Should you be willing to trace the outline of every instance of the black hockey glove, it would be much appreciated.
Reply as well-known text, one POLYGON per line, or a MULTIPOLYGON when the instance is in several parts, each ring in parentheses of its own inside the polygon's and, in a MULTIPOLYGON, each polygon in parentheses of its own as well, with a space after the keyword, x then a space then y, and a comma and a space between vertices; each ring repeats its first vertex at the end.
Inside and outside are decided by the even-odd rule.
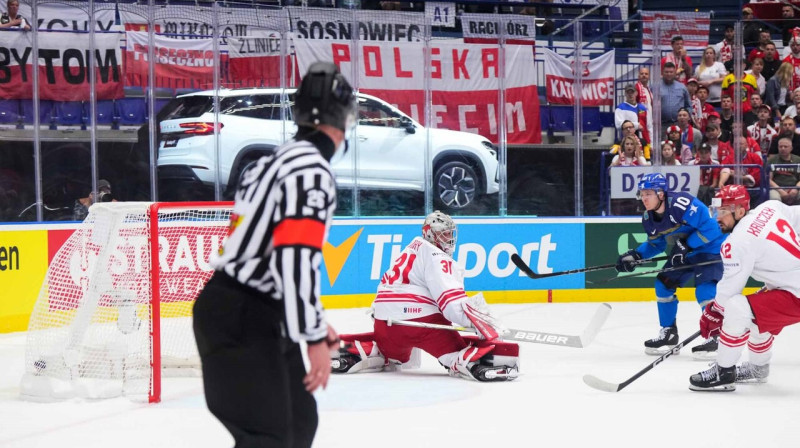
POLYGON ((679 239, 675 243, 670 254, 670 260, 673 267, 676 267, 688 264, 688 255, 691 249, 686 240, 679 239))
POLYGON ((642 259, 642 255, 634 249, 632 249, 619 256, 615 268, 617 272, 633 272, 636 267, 638 261, 642 259))

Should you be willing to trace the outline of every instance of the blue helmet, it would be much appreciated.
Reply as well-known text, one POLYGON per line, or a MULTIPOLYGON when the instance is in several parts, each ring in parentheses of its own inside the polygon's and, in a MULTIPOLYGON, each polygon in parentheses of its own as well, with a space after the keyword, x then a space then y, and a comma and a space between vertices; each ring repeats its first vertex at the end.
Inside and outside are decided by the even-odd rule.
POLYGON ((649 173, 642 176, 637 186, 638 191, 645 190, 653 190, 657 192, 660 191, 667 193, 667 181, 664 175, 660 173, 649 173))

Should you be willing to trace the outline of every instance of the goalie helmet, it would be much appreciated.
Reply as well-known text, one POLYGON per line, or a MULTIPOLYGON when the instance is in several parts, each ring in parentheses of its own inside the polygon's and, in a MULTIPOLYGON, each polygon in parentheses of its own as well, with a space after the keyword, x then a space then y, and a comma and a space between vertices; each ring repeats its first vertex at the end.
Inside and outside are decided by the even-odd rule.
POLYGON ((327 124, 345 132, 355 125, 356 113, 356 100, 353 89, 334 63, 326 62, 314 62, 309 68, 302 80, 297 92, 293 112, 294 118, 297 125, 303 127, 315 127, 322 124, 327 124))
POLYGON ((450 216, 437 210, 430 214, 426 217, 422 227, 422 235, 424 239, 439 248, 452 257, 456 243, 457 237, 457 232, 456 225, 450 216))

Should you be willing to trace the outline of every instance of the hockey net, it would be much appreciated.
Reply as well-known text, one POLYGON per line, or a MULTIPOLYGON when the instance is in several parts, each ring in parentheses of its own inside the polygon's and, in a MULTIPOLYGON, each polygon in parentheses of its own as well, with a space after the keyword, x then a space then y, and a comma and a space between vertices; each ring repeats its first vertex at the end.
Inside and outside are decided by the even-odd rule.
POLYGON ((57 252, 49 267, 30 320, 26 350, 26 370, 20 387, 23 398, 46 401, 77 397, 90 398, 108 398, 124 395, 136 401, 160 402, 162 375, 199 375, 200 363, 192 328, 192 308, 196 297, 212 274, 208 261, 212 251, 218 250, 227 234, 232 203, 130 203, 116 202, 94 204, 85 220, 57 252))

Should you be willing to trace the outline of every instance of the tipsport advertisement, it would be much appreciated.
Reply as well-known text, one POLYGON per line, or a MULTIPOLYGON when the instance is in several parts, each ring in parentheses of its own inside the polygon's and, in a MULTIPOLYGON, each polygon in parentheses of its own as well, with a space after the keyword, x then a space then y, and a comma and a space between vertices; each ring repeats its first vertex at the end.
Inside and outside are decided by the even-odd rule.
MULTIPOLYGON (((456 219, 458 226, 458 238, 454 258, 465 271, 465 289, 471 291, 527 290, 536 289, 582 289, 585 285, 584 276, 580 274, 531 280, 510 261, 511 254, 516 253, 537 273, 548 273, 584 267, 585 254, 584 224, 577 221, 499 219, 456 219)), ((383 274, 406 246, 416 237, 421 235, 422 219, 406 220, 339 220, 335 221, 323 252, 322 295, 342 295, 375 293, 383 274)))

